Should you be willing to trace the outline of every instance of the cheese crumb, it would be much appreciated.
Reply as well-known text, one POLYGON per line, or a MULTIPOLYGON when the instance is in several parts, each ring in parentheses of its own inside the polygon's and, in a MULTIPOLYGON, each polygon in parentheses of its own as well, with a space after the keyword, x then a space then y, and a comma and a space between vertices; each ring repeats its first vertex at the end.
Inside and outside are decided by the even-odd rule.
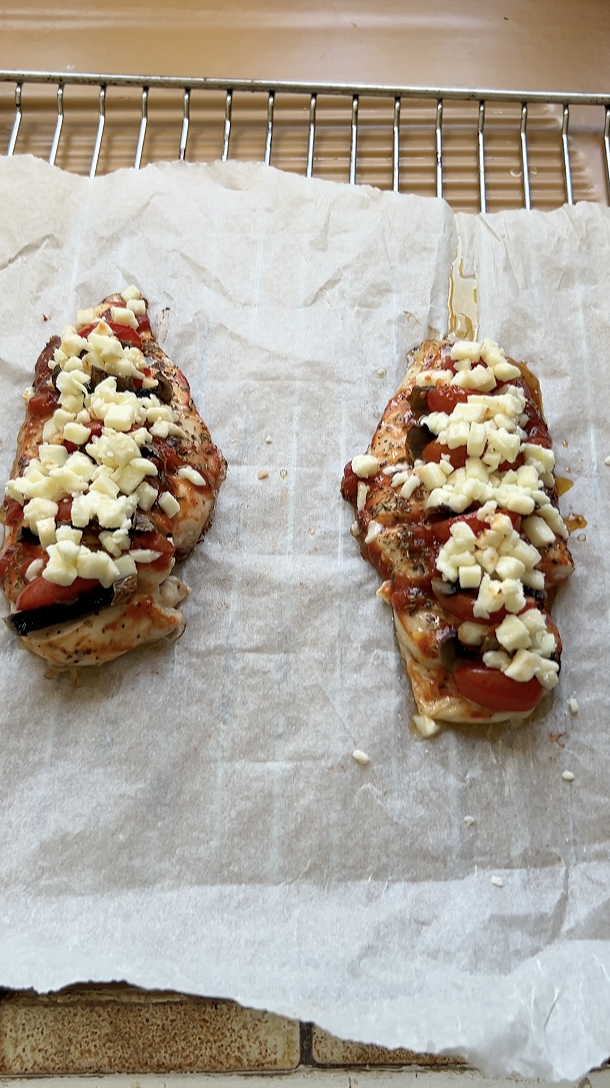
POLYGON ((191 466, 187 465, 180 468, 177 473, 178 476, 187 480, 197 486, 205 486, 206 482, 201 474, 191 466))
POLYGON ((503 888, 503 881, 501 877, 497 876, 491 876, 491 882, 494 887, 503 888))
POLYGON ((369 755, 363 751, 359 749, 355 749, 352 753, 352 757, 356 762, 362 766, 368 765, 371 761, 369 755))
POLYGON ((172 519, 180 510, 180 504, 172 494, 168 491, 163 491, 159 497, 159 505, 164 512, 172 519))
POLYGON ((433 719, 425 715, 414 715, 412 720, 415 727, 422 737, 427 738, 437 735, 441 730, 441 726, 433 719))
POLYGON ((562 779, 567 782, 572 782, 574 779, 574 775, 571 771, 565 770, 562 774, 562 779))
POLYGON ((468 815, 464 816, 464 821, 465 825, 469 828, 475 823, 475 818, 471 815, 468 815))
POLYGON ((568 701, 568 706, 569 710, 572 715, 576 715, 579 709, 579 705, 576 698, 573 695, 568 701))
POLYGON ((379 470, 379 463, 377 458, 372 455, 366 454, 364 455, 358 455, 353 458, 351 464, 352 470, 357 477, 364 478, 368 478, 375 475, 379 470))

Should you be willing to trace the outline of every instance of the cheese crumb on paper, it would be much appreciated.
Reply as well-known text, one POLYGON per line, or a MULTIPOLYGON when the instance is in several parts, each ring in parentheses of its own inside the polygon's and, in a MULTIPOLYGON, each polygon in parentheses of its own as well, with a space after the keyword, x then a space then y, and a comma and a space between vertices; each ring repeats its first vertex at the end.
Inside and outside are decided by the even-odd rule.
POLYGON ((572 715, 576 715, 579 709, 579 705, 577 700, 573 695, 568 701, 568 706, 569 710, 572 715))
POLYGON ((494 887, 503 888, 503 881, 501 877, 497 876, 491 876, 491 882, 494 887))
POLYGON ((467 815, 465 816, 464 817, 464 822, 466 826, 466 827, 470 828, 475 822, 475 818, 471 815, 467 815))
POLYGON ((574 779, 574 775, 571 771, 567 770, 565 770, 562 774, 562 779, 567 782, 572 782, 574 779))
POLYGON ((415 727, 422 737, 427 738, 437 735, 441 730, 441 726, 433 719, 425 715, 414 715, 412 720, 415 727))
POLYGON ((362 766, 366 766, 371 762, 370 758, 367 753, 359 749, 355 749, 352 753, 352 758, 358 763, 362 766))

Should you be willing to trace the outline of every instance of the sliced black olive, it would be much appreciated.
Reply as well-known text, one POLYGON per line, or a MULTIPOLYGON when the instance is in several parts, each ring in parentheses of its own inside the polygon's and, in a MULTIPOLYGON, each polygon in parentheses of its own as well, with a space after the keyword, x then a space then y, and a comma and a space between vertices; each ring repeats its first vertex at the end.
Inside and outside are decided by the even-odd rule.
POLYGON ((457 634, 454 629, 448 628, 441 634, 439 642, 439 655, 441 663, 447 670, 451 671, 462 648, 458 641, 457 634))
POLYGON ((40 543, 39 537, 30 530, 27 525, 23 524, 19 529, 17 535, 17 543, 25 543, 39 545, 40 543))
POLYGON ((420 458, 425 447, 432 441, 434 436, 425 425, 416 424, 409 429, 408 436, 408 442, 411 452, 415 458, 420 458))
POLYGON ((529 588, 525 588, 524 592, 526 597, 526 598, 530 598, 535 600, 539 603, 543 603, 547 599, 547 595, 546 591, 542 590, 542 591, 529 588))
MULTIPOLYGON (((147 396, 152 392, 159 396, 158 387, 152 389, 144 389, 141 384, 137 384, 132 376, 115 376, 117 392, 132 392, 139 396, 147 396)), ((110 376, 103 369, 96 367, 92 367, 90 381, 90 386, 93 391, 98 384, 110 376)))
POLYGON ((112 604, 114 599, 114 587, 105 588, 100 586, 81 594, 71 601, 44 606, 40 608, 13 613, 8 618, 8 622, 19 635, 24 636, 34 631, 68 622, 112 604))
POLYGON ((138 532, 143 532, 154 531, 155 527, 152 521, 144 514, 136 510, 133 523, 133 529, 138 532))
POLYGON ((413 412, 423 414, 427 411, 427 389, 415 387, 411 394, 410 401, 410 405, 413 412))
POLYGON ((447 582, 440 578, 433 578, 431 582, 431 587, 434 594, 441 602, 443 598, 451 597, 456 594, 457 590, 456 584, 447 582))
POLYGON ((171 403, 173 396, 173 390, 170 381, 159 371, 155 370, 152 376, 157 380, 158 384, 152 391, 162 402, 167 404, 171 403))

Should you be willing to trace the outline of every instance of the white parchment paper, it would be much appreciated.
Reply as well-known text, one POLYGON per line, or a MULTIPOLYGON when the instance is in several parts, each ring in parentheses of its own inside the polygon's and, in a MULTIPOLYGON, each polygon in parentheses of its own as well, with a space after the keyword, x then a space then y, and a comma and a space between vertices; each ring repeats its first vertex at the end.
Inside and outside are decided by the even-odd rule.
POLYGON ((141 651, 98 671, 84 670, 79 687, 45 676, 45 665, 19 648, 7 630, 0 634, 2 761, 0 888, 0 984, 45 991, 74 981, 124 979, 137 984, 231 998, 317 1023, 345 1038, 464 1056, 491 1071, 558 1079, 579 1077, 610 1054, 610 888, 608 608, 610 401, 610 212, 590 205, 549 213, 455 216, 443 202, 295 178, 256 165, 156 165, 89 181, 26 158, 0 161, 0 470, 6 480, 23 411, 19 397, 47 338, 108 293, 135 281, 149 299, 154 324, 163 310, 164 348, 189 377, 197 403, 230 465, 212 529, 182 572, 191 587, 185 637, 174 647, 141 651), (524 728, 497 727, 488 738, 449 730, 430 743, 417 742, 408 729, 413 707, 386 606, 374 595, 380 579, 362 560, 348 529, 353 515, 338 493, 342 466, 365 447, 403 372, 406 350, 446 331, 448 275, 460 236, 466 272, 478 277, 481 334, 496 338, 513 357, 527 359, 541 380, 560 471, 575 481, 562 506, 587 516, 586 540, 571 538, 578 570, 555 608, 564 643, 562 676, 550 711, 524 728), (367 768, 350 758, 357 746, 372 757, 367 768), (574 692, 580 711, 571 717, 566 701, 574 692))

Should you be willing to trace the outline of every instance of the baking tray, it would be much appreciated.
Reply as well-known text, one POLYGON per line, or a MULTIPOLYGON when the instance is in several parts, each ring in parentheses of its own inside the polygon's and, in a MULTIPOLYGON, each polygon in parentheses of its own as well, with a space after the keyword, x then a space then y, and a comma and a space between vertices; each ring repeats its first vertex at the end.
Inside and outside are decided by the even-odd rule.
POLYGON ((155 161, 175 159, 205 161, 233 159, 262 162, 311 177, 373 185, 382 189, 443 197, 457 210, 486 212, 520 207, 546 210, 581 200, 610 202, 610 95, 325 83, 19 71, 0 71, 0 146, 7 155, 30 153, 73 172, 92 176, 122 167, 138 168, 155 161))
MULTIPOLYGON (((610 203, 610 96, 390 86, 207 79, 0 71, 0 153, 33 154, 71 172, 93 176, 126 167, 138 169, 152 162, 176 159, 195 161, 233 160, 258 161, 307 176, 444 198, 460 211, 493 211, 520 207, 546 210, 581 200, 610 203)), ((72 1017, 61 1030, 53 1026, 61 1045, 61 1060, 55 1069, 45 1048, 39 1067, 31 1054, 19 1068, 8 1060, 3 1072, 99 1073, 127 1067, 123 1053, 113 1068, 105 1046, 102 1057, 87 1055, 83 1065, 65 1043, 75 1030, 72 1017)), ((336 1040, 341 1052, 331 1065, 446 1063, 448 1059, 431 1059, 364 1046, 357 1056, 336 1040)), ((303 1038, 320 1029, 301 1024, 298 1062, 326 1064, 315 1051, 303 1055, 303 1038)), ((207 1065, 201 1054, 187 1056, 186 1069, 227 1069, 226 1049, 222 1049, 222 1066, 207 1065)), ((138 995, 146 1022, 150 1019, 151 995, 138 995)), ((162 1061, 151 1040, 154 1058, 146 1068, 162 1069, 162 1061)), ((81 1003, 88 1017, 95 1003, 87 992, 81 1003)), ((36 995, 15 996, 13 1002, 35 1004, 36 995)), ((92 1027, 88 1019, 84 1025, 88 1046, 92 1027)), ((20 1045, 28 1031, 21 1028, 17 1035, 20 1045)), ((176 1068, 176 1053, 172 1053, 170 1068, 176 1068)), ((196 998, 207 1009, 212 1001, 196 998)), ((100 991, 107 1004, 108 987, 100 991)))

